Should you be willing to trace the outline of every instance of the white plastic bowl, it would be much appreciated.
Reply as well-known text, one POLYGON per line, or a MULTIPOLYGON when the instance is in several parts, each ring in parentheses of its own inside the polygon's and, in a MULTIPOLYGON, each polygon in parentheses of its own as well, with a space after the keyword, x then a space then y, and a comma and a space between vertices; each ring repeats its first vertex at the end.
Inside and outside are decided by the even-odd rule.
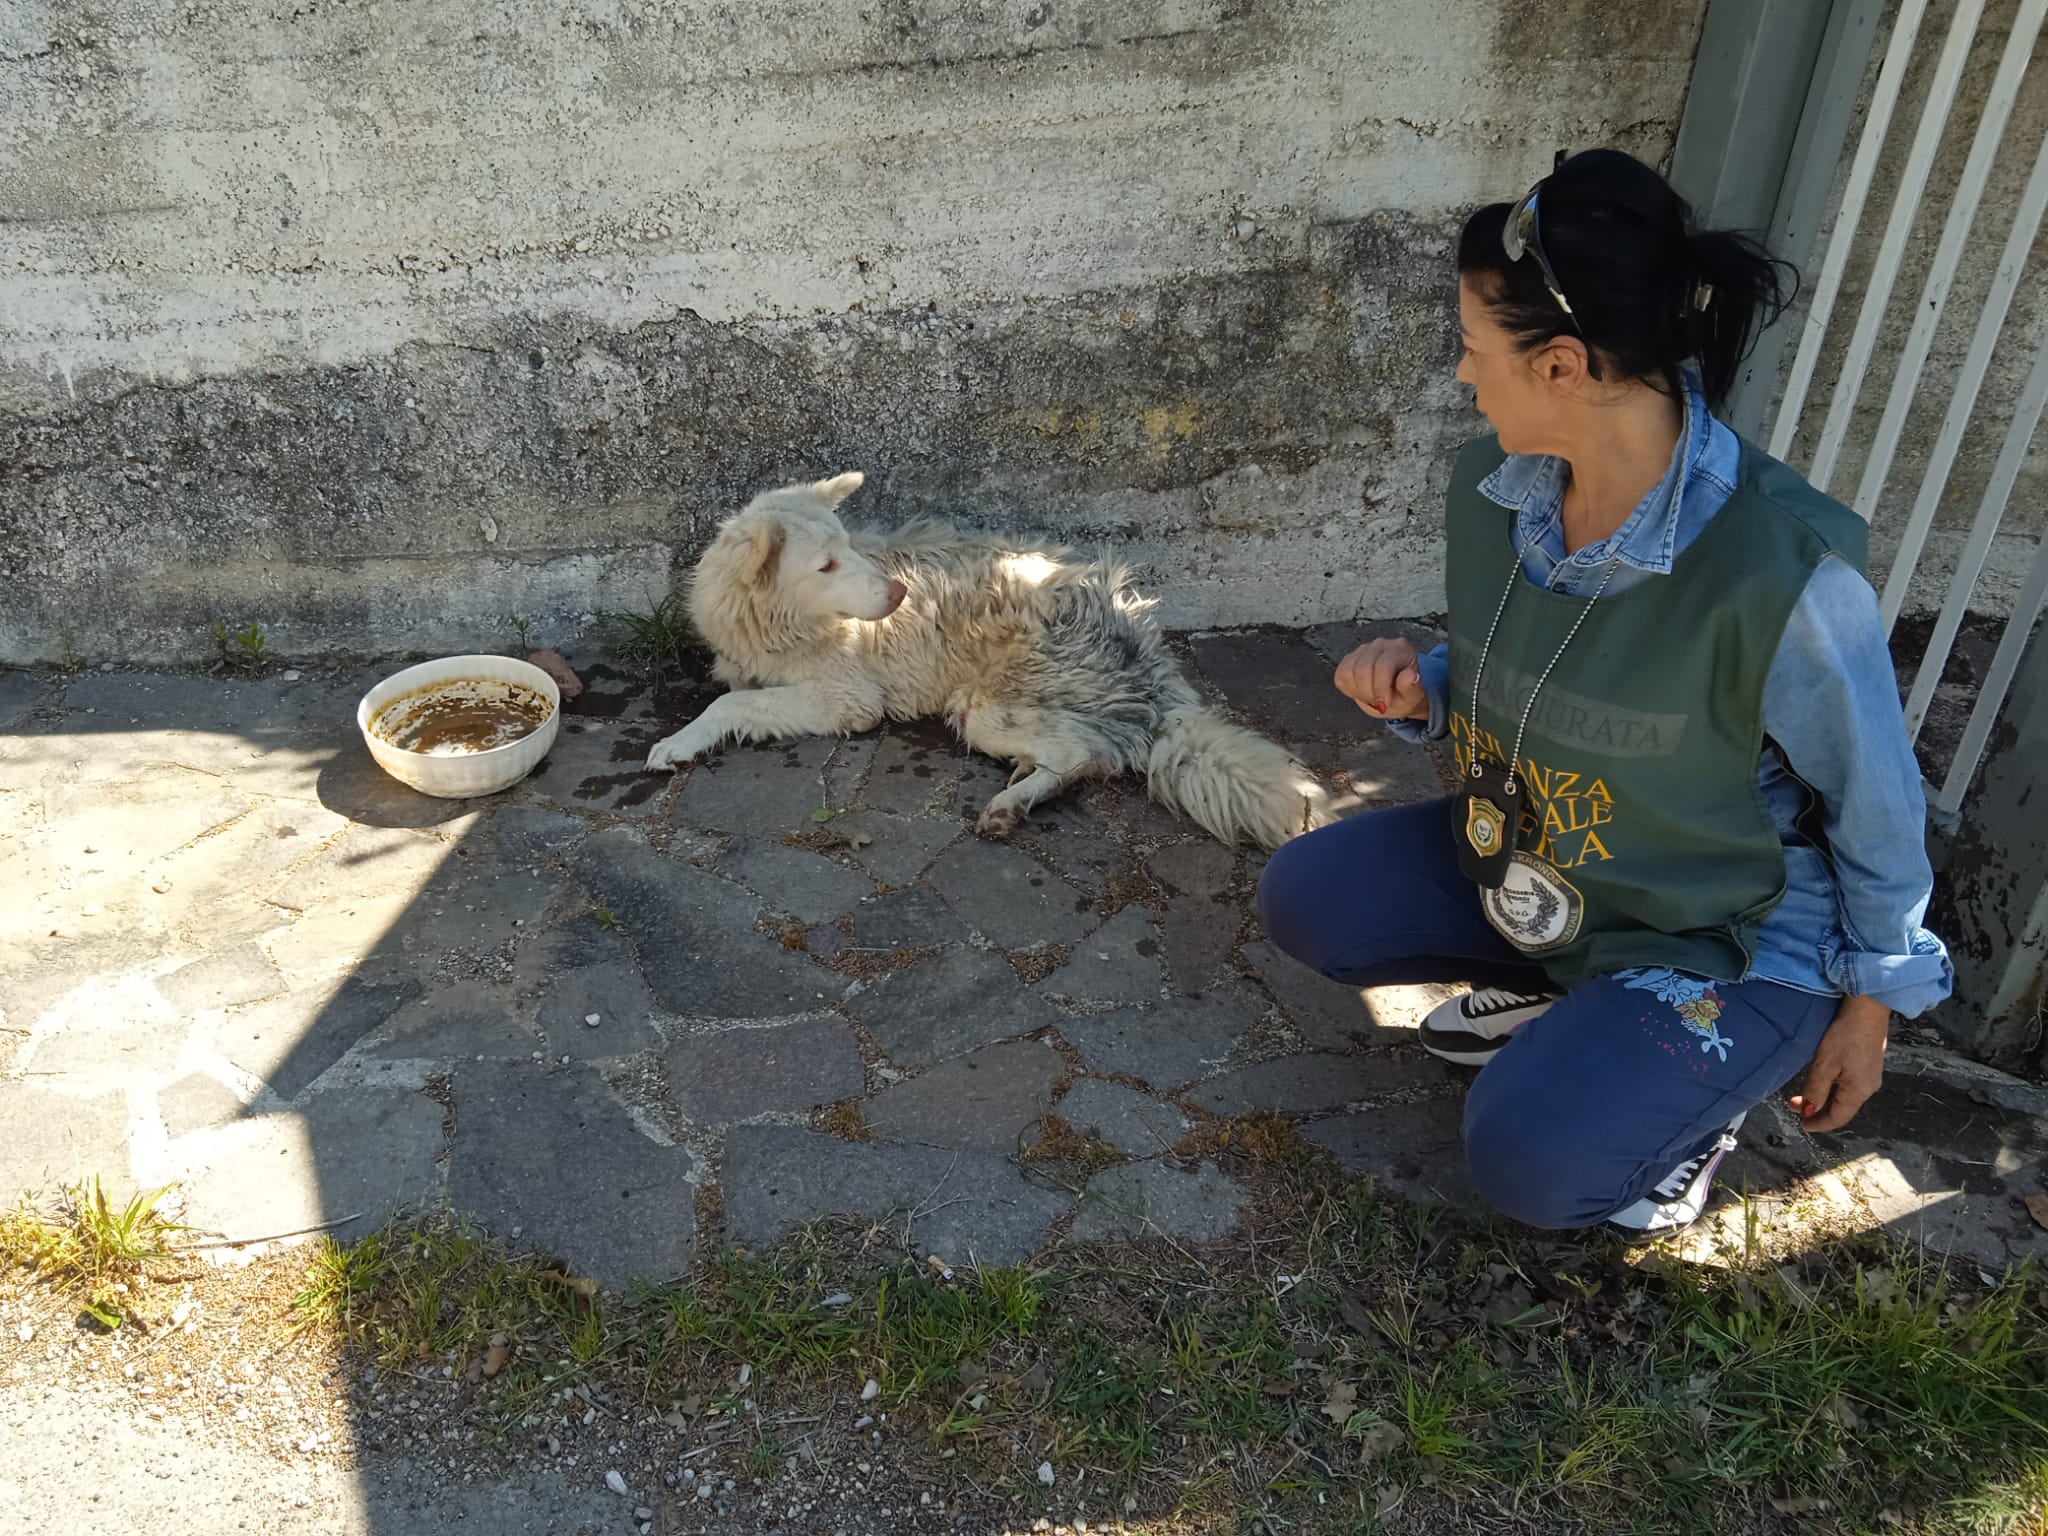
POLYGON ((549 752, 559 729, 561 706, 559 687, 547 673, 527 662, 499 655, 461 655, 413 665, 380 682, 361 698, 356 719, 371 756, 388 774, 421 793, 442 798, 471 798, 504 791, 528 775, 549 752), (372 734, 371 723, 392 701, 435 684, 468 679, 515 683, 545 695, 551 710, 542 725, 519 740, 480 752, 455 755, 430 755, 403 749, 372 734))

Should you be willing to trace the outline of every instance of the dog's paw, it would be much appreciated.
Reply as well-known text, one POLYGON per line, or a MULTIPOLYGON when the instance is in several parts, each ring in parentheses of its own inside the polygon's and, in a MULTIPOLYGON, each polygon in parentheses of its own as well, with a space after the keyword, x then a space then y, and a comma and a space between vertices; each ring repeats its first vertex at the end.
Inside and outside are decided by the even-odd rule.
POLYGON ((675 734, 657 743, 649 752, 645 765, 646 771, 672 770, 691 764, 702 754, 701 749, 687 739, 688 731, 675 734))
POLYGON ((978 817, 975 828, 978 835, 994 839, 1007 838, 1014 832, 1023 819, 1021 812, 1015 808, 991 804, 978 817))

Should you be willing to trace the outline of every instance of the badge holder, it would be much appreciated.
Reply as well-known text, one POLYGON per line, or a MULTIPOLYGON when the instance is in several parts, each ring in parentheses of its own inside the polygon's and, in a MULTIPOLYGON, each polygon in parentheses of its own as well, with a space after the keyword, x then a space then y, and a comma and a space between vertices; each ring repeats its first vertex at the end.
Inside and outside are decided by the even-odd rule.
POLYGON ((1461 873, 1484 889, 1498 890, 1513 862, 1523 806, 1522 789, 1514 774, 1538 696, 1592 609, 1604 593, 1621 561, 1619 553, 1610 558, 1599 584, 1580 609, 1569 630, 1527 696, 1506 767, 1483 760, 1477 745, 1481 685, 1499 624, 1520 577, 1520 553, 1518 549, 1479 657, 1471 689, 1472 763, 1454 807, 1456 857, 1461 873))
POLYGON ((1484 889, 1499 889, 1512 863, 1519 830, 1523 799, 1521 785, 1503 768, 1475 757, 1455 806, 1458 837, 1456 851, 1460 873, 1484 889))

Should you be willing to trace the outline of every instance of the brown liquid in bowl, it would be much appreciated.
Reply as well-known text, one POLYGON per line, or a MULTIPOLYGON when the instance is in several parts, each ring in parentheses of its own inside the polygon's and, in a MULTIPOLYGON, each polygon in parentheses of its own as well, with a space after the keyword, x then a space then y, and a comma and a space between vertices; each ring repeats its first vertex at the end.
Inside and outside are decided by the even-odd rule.
POLYGON ((554 707, 544 694, 520 684, 475 678, 438 681, 390 702, 372 720, 370 730, 377 738, 406 751, 431 756, 468 755, 507 746, 533 733, 546 723, 554 707))

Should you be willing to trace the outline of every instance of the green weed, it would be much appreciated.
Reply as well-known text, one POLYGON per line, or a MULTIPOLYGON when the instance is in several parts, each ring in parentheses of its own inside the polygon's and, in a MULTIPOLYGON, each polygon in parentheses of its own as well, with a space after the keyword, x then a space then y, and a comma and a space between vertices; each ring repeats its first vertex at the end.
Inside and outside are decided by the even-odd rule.
MULTIPOLYGON (((693 1402, 729 1423, 759 1398, 808 1404, 876 1382, 879 1406, 955 1451, 962 1473, 1038 1508, 1040 1459, 1099 1478, 1105 1500, 1142 1499, 1222 1529, 1379 1530, 1396 1506, 1414 1513, 1470 1500, 1513 1513, 1521 1528, 1703 1533, 1768 1527, 1780 1511, 1827 1509, 1845 1530, 1870 1530, 1907 1505, 1924 1531, 2035 1531, 2048 1481, 2048 1304, 2024 1268, 1986 1290, 1928 1260, 1871 1250, 1826 1250, 1794 1270, 1726 1273, 1628 1266, 1620 1250, 1597 1242, 1562 1244, 1395 1204, 1356 1184, 1300 1196, 1287 1224, 1239 1250, 1063 1250, 1045 1268, 944 1271, 893 1248, 824 1228, 760 1253, 727 1252, 702 1261, 686 1283, 602 1296, 536 1258, 508 1256, 459 1223, 393 1228, 318 1255, 299 1305, 305 1325, 331 1324, 387 1368, 473 1360, 497 1337, 513 1345, 492 1412, 508 1427, 548 1393, 580 1379, 645 1404, 693 1402)), ((785 1453, 756 1423, 748 1470, 768 1477, 785 1453)))
POLYGON ((267 640, 259 624, 252 622, 240 630, 230 630, 222 620, 215 619, 210 628, 217 650, 219 662, 233 669, 252 674, 262 671, 269 659, 266 653, 267 640))
POLYGON ((604 633, 600 648, 605 656, 631 666, 658 688, 674 682, 697 647, 683 599, 671 593, 645 612, 610 611, 600 615, 604 633))
POLYGON ((96 1175, 83 1185, 65 1188, 55 1218, 44 1215, 25 1200, 0 1218, 0 1264, 33 1270, 42 1281, 80 1296, 84 1316, 108 1331, 120 1328, 127 1319, 129 1283, 141 1276, 147 1266, 173 1258, 172 1241, 192 1229, 170 1219, 157 1207, 168 1189, 137 1193, 119 1206, 111 1201, 96 1175))

